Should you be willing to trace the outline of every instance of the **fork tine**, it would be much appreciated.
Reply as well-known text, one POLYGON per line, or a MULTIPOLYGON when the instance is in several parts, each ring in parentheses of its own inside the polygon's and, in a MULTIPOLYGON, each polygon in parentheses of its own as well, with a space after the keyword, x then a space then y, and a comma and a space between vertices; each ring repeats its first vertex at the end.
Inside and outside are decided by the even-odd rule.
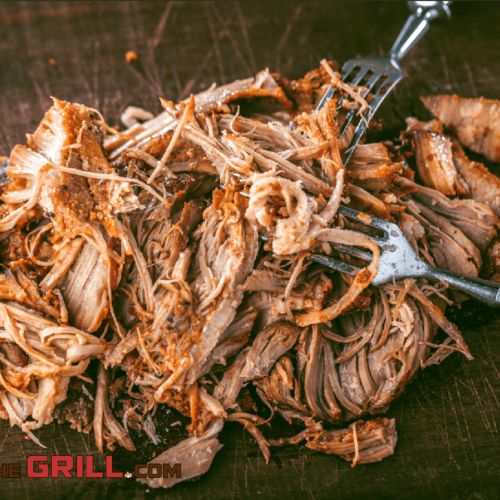
MULTIPOLYGON (((357 109, 351 109, 347 114, 341 126, 340 131, 340 137, 343 138, 349 126, 353 121, 355 116, 359 113, 357 109)), ((344 158, 344 159, 344 164, 348 163, 346 158, 344 158)), ((342 103, 340 100, 339 102, 340 106, 342 103)))
MULTIPOLYGON (((343 161, 344 165, 347 165, 354 151, 358 144, 361 137, 364 133, 366 129, 366 124, 364 120, 360 120, 355 129, 353 136, 351 140, 350 145, 345 151, 343 157, 343 161)), ((371 119, 368 116, 367 120, 371 119)))
POLYGON ((393 88, 397 85, 402 78, 402 76, 395 73, 387 73, 387 75, 382 84, 379 88, 379 91, 374 95, 374 99, 370 103, 370 108, 369 115, 367 119, 370 120, 385 99, 391 92, 393 88), (383 92, 380 92, 380 89, 383 89, 383 92))
POLYGON ((369 215, 344 205, 340 205, 338 211, 343 215, 351 219, 355 220, 364 224, 384 231, 388 231, 392 229, 395 225, 385 220, 371 215, 369 215))
POLYGON ((351 275, 355 275, 359 272, 360 268, 351 265, 333 258, 326 256, 318 254, 312 254, 312 260, 320 264, 343 273, 351 275))
MULTIPOLYGON (((349 60, 343 65, 342 72, 342 78, 344 82, 350 74, 357 65, 356 60, 349 60)), ((317 111, 318 110, 322 109, 327 101, 333 97, 335 93, 335 89, 329 86, 323 95, 320 101, 316 107, 317 111)), ((337 107, 341 107, 342 102, 343 98, 341 95, 337 104, 337 107)))
POLYGON ((319 103, 316 108, 318 110, 322 109, 327 101, 333 97, 335 93, 335 90, 330 86, 329 86, 323 95, 319 103))
POLYGON ((372 253, 368 251, 362 249, 358 247, 348 245, 338 244, 334 244, 333 247, 340 252, 345 253, 354 257, 360 259, 367 261, 371 261, 373 257, 372 253))
POLYGON ((353 59, 346 61, 342 67, 342 72, 341 70, 342 78, 345 82, 346 80, 350 75, 353 70, 358 66, 359 66, 358 62, 354 59, 353 59))
MULTIPOLYGON (((352 122, 357 111, 353 109, 349 111, 345 117, 345 118, 340 129, 340 137, 343 138, 349 126, 352 122)), ((346 164, 345 158, 344 160, 344 164, 346 164)))
POLYGON ((358 85, 371 69, 371 68, 364 66, 360 66, 358 70, 354 75, 352 79, 347 79, 343 78, 344 82, 349 84, 350 85, 358 85))
POLYGON ((363 94, 363 96, 365 99, 368 95, 381 79, 381 78, 385 81, 388 77, 384 77, 384 73, 380 72, 374 72, 374 73, 365 84, 366 90, 363 94))
MULTIPOLYGON (((367 75, 369 71, 372 71, 373 73, 365 84, 366 89, 361 96, 365 99, 375 86, 382 78, 386 80, 384 73, 372 67, 364 66, 360 66, 361 68, 349 84, 355 85, 359 84, 363 78, 367 75)), ((349 111, 345 118, 340 130, 340 136, 343 137, 349 126, 358 112, 358 111, 354 109, 349 111)), ((351 67, 357 66, 354 64, 349 64, 349 72, 351 71, 351 67)), ((371 119, 372 114, 370 109, 369 114, 371 119)), ((364 131, 364 124, 363 129, 359 135, 361 135, 364 131)), ((346 158, 344 158, 344 163, 346 163, 346 158)), ((345 77, 343 81, 347 81, 345 77)))
MULTIPOLYGON (((367 128, 367 124, 371 119, 394 86, 399 82, 397 81, 392 81, 387 89, 382 93, 375 94, 373 99, 370 103, 368 113, 364 117, 364 119, 360 120, 357 125, 349 146, 345 151, 343 157, 344 166, 345 164, 346 166, 353 152, 367 128)), ((387 85, 384 82, 382 86, 387 85)), ((367 92, 363 95, 366 96, 367 92)))
MULTIPOLYGON (((344 165, 348 164, 349 160, 353 153, 361 138, 365 132, 367 127, 367 122, 369 122, 389 92, 382 94, 377 94, 374 98, 370 103, 370 108, 368 111, 368 115, 364 117, 365 119, 360 120, 356 126, 353 136, 350 142, 350 146, 345 150, 343 157, 343 161, 344 165)), ((390 88, 392 88, 396 83, 392 83, 390 88)))
MULTIPOLYGON (((353 85, 357 85, 362 79, 366 75, 367 71, 363 67, 357 74, 356 72, 354 78, 350 83, 347 77, 348 77, 356 65, 355 64, 351 64, 347 73, 343 71, 343 76, 342 78, 344 82, 348 82, 353 85)), ((328 87, 316 108, 318 110, 322 109, 326 102, 334 96, 335 91, 332 87, 328 87)), ((338 108, 342 106, 343 96, 341 96, 337 104, 338 108)))

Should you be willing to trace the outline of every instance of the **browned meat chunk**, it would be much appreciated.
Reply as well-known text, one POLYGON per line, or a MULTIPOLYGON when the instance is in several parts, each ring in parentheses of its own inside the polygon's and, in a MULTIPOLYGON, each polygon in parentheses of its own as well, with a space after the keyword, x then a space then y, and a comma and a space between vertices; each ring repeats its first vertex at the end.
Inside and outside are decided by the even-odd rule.
POLYGON ((391 188, 397 175, 402 173, 402 167, 401 163, 393 162, 386 147, 380 143, 371 143, 357 146, 350 160, 347 170, 348 177, 353 180, 356 184, 366 189, 376 191, 387 190, 391 188))
POLYGON ((447 126, 453 128, 462 144, 476 152, 482 153, 489 159, 493 161, 500 161, 500 102, 497 100, 481 98, 463 98, 456 95, 435 95, 422 97, 423 103, 431 112, 435 116, 447 126))
POLYGON ((462 149, 457 144, 453 149, 453 159, 455 167, 467 184, 469 188, 471 197, 475 200, 489 205, 493 209, 497 216, 500 216, 500 179, 489 171, 484 165, 479 162, 469 160, 462 149))
POLYGON ((352 424, 346 429, 334 431, 323 431, 313 435, 308 440, 306 446, 314 450, 321 451, 325 453, 338 455, 345 460, 352 461, 353 465, 367 463, 377 462, 393 454, 397 439, 394 419, 381 418, 370 421, 358 421, 352 424))
POLYGON ((446 195, 451 196, 468 193, 463 183, 460 179, 454 164, 452 155, 451 140, 444 136, 425 130, 419 130, 414 133, 416 152, 416 161, 419 174, 424 184, 446 195))

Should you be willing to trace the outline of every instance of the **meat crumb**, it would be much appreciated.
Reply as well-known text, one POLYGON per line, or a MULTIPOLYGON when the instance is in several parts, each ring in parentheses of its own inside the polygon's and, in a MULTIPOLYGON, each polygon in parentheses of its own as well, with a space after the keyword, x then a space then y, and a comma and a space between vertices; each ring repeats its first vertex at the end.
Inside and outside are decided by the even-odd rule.
POLYGON ((136 52, 131 50, 130 50, 126 52, 124 58, 125 56, 125 61, 130 64, 131 63, 137 60, 138 56, 136 52))

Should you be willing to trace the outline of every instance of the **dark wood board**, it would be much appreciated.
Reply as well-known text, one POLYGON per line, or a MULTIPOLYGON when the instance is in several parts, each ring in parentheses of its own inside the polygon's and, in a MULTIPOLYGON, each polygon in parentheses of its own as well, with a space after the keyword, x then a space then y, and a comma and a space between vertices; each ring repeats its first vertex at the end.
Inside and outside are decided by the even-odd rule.
MULTIPOLYGON (((126 105, 134 104, 158 111, 158 94, 177 99, 209 86, 213 81, 224 82, 249 75, 266 66, 293 78, 316 66, 322 57, 343 61, 355 55, 385 52, 409 12, 404 2, 303 2, 164 3, 160 2, 28 2, 0 4, 0 151, 4 154, 38 123, 50 103, 50 95, 98 107, 108 119, 116 121, 126 105), (135 49, 139 57, 136 65, 125 64, 124 52, 135 49)), ((419 375, 388 413, 397 419, 399 439, 395 455, 378 464, 351 468, 347 462, 297 447, 275 450, 270 465, 266 465, 253 440, 240 428, 229 424, 222 433, 223 447, 208 474, 196 482, 185 483, 170 491, 150 492, 133 480, 56 480, 0 479, 0 498, 144 498, 148 497, 189 498, 416 498, 494 498, 499 490, 499 392, 500 314, 470 303, 456 316, 475 358, 471 363, 456 355, 419 375)), ((452 19, 435 24, 423 42, 403 63, 408 76, 380 113, 389 130, 398 130, 409 113, 427 117, 418 99, 418 94, 455 92, 468 96, 500 97, 499 74, 500 4, 493 2, 455 2, 452 19)), ((0 425, 0 462, 23 462, 29 454, 97 454, 91 436, 84 436, 56 423, 36 433, 48 449, 43 451, 3 421, 0 425)), ((148 451, 140 448, 137 457, 118 451, 115 462, 122 470, 145 459, 148 451)))

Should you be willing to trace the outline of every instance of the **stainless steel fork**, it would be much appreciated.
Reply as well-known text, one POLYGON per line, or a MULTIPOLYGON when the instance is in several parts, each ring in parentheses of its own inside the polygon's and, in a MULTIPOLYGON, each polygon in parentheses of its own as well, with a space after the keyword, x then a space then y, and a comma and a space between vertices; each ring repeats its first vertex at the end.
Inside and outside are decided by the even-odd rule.
MULTIPOLYGON (((371 236, 379 246, 381 250, 377 274, 371 284, 380 285, 409 277, 420 277, 435 281, 442 281, 459 290, 494 307, 500 305, 500 284, 485 280, 474 278, 465 278, 449 271, 434 267, 419 259, 400 228, 395 224, 373 216, 365 214, 354 209, 341 205, 338 212, 350 219, 364 224, 380 232, 382 236, 371 236)), ((313 253, 312 259, 316 262, 343 273, 354 275, 361 269, 358 267, 328 256, 313 253)), ((373 257, 371 252, 355 247, 343 245, 335 245, 334 249, 365 261, 370 261, 373 257)))
MULTIPOLYGON (((344 153, 344 164, 347 164, 356 146, 365 132, 367 125, 382 103, 403 77, 399 63, 403 58, 417 43, 429 29, 429 21, 443 14, 450 16, 449 1, 408 1, 409 6, 412 12, 399 34, 390 51, 388 56, 367 57, 350 59, 342 66, 342 77, 343 81, 352 85, 363 85, 366 89, 361 96, 367 98, 370 93, 373 97, 369 102, 369 110, 361 117, 357 110, 349 110, 339 133, 344 136, 350 124, 357 118, 354 134, 349 146, 344 153)), ((332 87, 328 87, 316 109, 321 109, 327 101, 334 95, 335 91, 332 87)), ((339 98, 340 106, 343 99, 339 98)))

